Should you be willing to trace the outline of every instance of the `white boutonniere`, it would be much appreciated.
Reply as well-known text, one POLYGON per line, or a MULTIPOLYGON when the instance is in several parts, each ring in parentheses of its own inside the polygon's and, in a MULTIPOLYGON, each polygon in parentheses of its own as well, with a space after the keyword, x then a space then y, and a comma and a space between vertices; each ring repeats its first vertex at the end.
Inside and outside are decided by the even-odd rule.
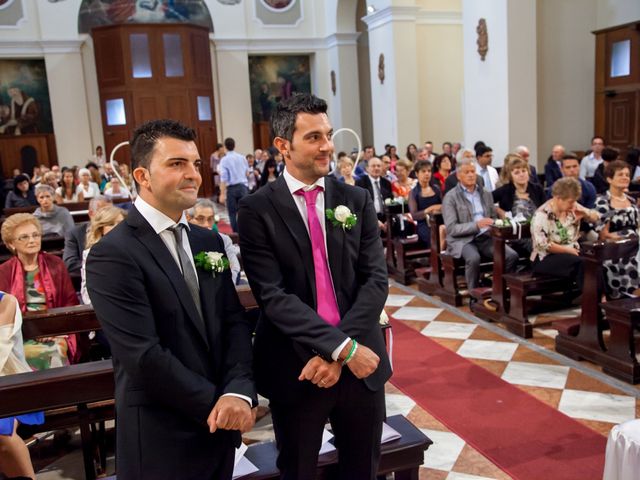
POLYGON ((331 221, 334 226, 338 226, 343 228, 343 230, 349 230, 356 225, 357 221, 357 216, 351 212, 349 208, 343 205, 339 205, 334 209, 326 209, 326 214, 327 218, 331 221))
POLYGON ((213 274, 214 278, 217 273, 221 273, 225 270, 229 268, 229 260, 223 253, 214 251, 202 251, 194 256, 195 266, 213 274))

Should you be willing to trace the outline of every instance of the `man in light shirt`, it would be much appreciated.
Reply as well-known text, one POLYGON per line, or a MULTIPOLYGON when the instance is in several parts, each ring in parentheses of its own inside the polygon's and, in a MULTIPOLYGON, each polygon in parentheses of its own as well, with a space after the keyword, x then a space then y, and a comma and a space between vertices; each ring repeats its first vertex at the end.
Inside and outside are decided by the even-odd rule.
POLYGON ((590 179, 595 176, 596 171, 598 167, 603 161, 602 156, 602 152, 604 148, 604 139, 599 136, 594 136, 591 141, 591 152, 587 155, 583 157, 580 163, 580 170, 579 177, 584 180, 590 179))

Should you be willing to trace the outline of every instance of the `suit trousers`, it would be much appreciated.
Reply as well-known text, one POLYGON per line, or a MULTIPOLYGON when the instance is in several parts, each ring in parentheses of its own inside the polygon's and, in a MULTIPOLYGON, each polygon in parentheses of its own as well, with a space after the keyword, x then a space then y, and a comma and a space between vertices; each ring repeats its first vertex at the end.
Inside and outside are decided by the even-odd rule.
POLYGON ((245 196, 249 194, 248 187, 243 184, 235 184, 227 187, 227 204, 228 214, 233 232, 237 232, 237 218, 238 204, 241 199, 245 196))
POLYGON ((358 379, 344 366, 340 379, 336 385, 327 389, 315 387, 295 404, 271 401, 270 405, 277 445, 279 453, 277 463, 283 480, 315 480, 318 454, 321 445, 323 428, 329 418, 339 456, 337 480, 375 480, 380 456, 380 444, 382 425, 385 415, 384 389, 374 392, 368 389, 362 380, 358 379))
MULTIPOLYGON (((492 259, 494 255, 493 248, 493 240, 489 234, 486 232, 477 236, 470 242, 463 247, 461 255, 465 262, 465 277, 468 291, 478 287, 480 271, 480 264, 482 259, 488 261, 492 259)), ((505 268, 506 272, 514 272, 518 261, 518 254, 508 246, 505 246, 505 268)))

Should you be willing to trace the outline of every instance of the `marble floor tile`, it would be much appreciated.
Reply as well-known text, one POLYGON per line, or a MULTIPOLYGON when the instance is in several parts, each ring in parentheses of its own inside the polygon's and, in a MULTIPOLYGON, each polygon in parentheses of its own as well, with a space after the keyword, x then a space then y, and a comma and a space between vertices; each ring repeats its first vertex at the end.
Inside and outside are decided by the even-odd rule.
POLYGON ((518 346, 519 345, 515 343, 479 340, 466 340, 456 353, 464 357, 492 360, 510 361, 518 346))
POLYGON ((512 384, 534 386, 549 388, 561 389, 565 387, 570 368, 566 366, 537 364, 533 363, 512 361, 507 366, 501 377, 504 380, 512 384))
POLYGON ((435 319, 438 321, 450 322, 459 323, 469 323, 471 324, 474 323, 464 318, 459 315, 457 315, 452 312, 447 310, 443 310, 441 314, 435 319))
POLYGON ((562 394, 562 390, 558 389, 547 388, 530 386, 526 385, 516 385, 519 389, 529 394, 551 407, 557 410, 562 394))
POLYGON ((419 480, 446 480, 448 472, 440 470, 433 469, 429 468, 421 467, 419 469, 419 480))
POLYGON ((526 362, 533 363, 542 364, 557 365, 561 364, 558 361, 554 360, 523 345, 520 345, 512 358, 512 361, 526 362))
POLYGON ((635 398, 630 396, 609 394, 596 392, 591 392, 567 389, 563 392, 559 407, 560 411, 571 417, 604 422, 619 423, 635 418, 636 408, 635 398))
POLYGON ((450 471, 455 464, 465 444, 461 438, 454 434, 449 432, 445 432, 427 429, 419 429, 434 442, 425 453, 424 458, 424 467, 440 470, 450 471))
POLYGON ((616 388, 602 382, 574 369, 571 369, 566 382, 565 388, 575 390, 615 394, 622 394, 622 392, 616 388))
POLYGON ((413 307, 405 306, 396 311, 393 315, 393 317, 399 320, 408 320, 431 321, 435 319, 443 310, 439 308, 413 307))
POLYGON ((434 337, 430 339, 455 353, 458 350, 465 340, 456 339, 442 338, 434 337))
POLYGON ((457 473, 463 473, 469 475, 474 475, 480 478, 488 478, 500 480, 511 480, 510 476, 501 470, 488 459, 468 444, 466 444, 458 458, 452 470, 457 473))
POLYGON ((413 408, 406 418, 413 424, 417 427, 427 429, 442 431, 448 431, 447 427, 419 406, 413 408))
POLYGON ((431 322, 420 332, 425 336, 434 337, 456 339, 462 339, 466 341, 476 328, 478 325, 464 323, 446 322, 440 322, 436 320, 431 322))
POLYGON ((391 416, 399 414, 407 416, 416 405, 416 403, 409 397, 403 394, 386 394, 385 396, 387 412, 387 416, 391 416))
POLYGON ((490 360, 474 358, 469 358, 468 360, 480 367, 490 372, 496 376, 501 376, 508 363, 509 362, 504 361, 490 360))
POLYGON ((464 473, 454 472, 450 472, 446 478, 446 480, 495 480, 491 477, 488 477, 472 475, 464 473))
POLYGON ((386 301, 385 306, 401 307, 404 306, 415 297, 412 295, 407 295, 389 294, 386 301))

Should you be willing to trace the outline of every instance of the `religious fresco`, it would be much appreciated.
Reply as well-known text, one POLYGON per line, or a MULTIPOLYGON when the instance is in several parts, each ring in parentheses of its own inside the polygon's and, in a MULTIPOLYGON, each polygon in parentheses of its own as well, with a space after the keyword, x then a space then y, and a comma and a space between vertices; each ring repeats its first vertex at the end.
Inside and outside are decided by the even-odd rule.
POLYGON ((0 135, 18 135, 34 133, 53 133, 53 127, 45 64, 44 59, 0 59, 0 135))
POLYGON ((253 122, 269 121, 274 106, 280 101, 288 98, 295 92, 311 93, 310 57, 305 55, 295 56, 255 55, 249 57, 249 71, 253 118, 253 122))
POLYGON ((291 8, 296 2, 296 0, 259 0, 266 8, 276 11, 285 11, 291 8))
POLYGON ((203 26, 213 32, 213 25, 209 11, 203 0, 83 0, 80 9, 78 20, 78 33, 90 33, 91 28, 104 25, 128 23, 188 23, 203 26))

